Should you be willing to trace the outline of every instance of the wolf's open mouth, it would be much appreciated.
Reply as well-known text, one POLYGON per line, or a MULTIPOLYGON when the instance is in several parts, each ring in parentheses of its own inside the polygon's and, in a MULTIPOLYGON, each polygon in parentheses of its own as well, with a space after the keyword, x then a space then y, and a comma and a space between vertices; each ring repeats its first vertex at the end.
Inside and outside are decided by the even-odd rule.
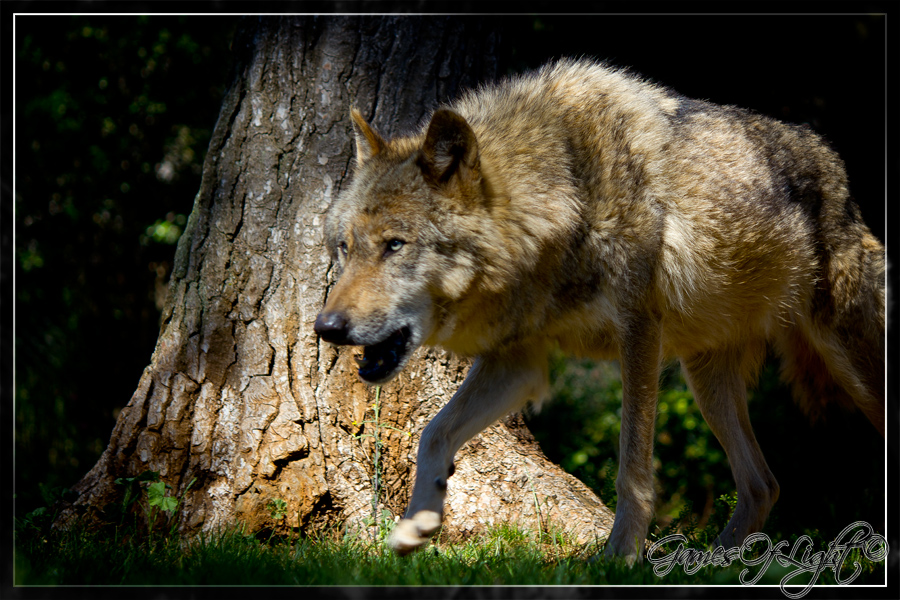
POLYGON ((365 346, 362 354, 354 357, 359 367, 358 373, 361 378, 370 382, 379 382, 383 380, 394 371, 406 354, 408 349, 407 344, 411 333, 407 326, 394 333, 382 342, 369 346, 365 346))

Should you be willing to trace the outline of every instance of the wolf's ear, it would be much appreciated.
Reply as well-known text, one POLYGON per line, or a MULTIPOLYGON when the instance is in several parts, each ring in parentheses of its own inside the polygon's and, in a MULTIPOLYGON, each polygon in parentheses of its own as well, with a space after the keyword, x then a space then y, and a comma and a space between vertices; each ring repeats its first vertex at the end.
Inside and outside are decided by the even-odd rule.
POLYGON ((449 109, 441 108, 434 113, 427 131, 419 164, 427 180, 437 184, 446 184, 456 175, 465 181, 477 176, 479 164, 478 144, 474 133, 465 119, 457 113, 449 109))
POLYGON ((353 125, 355 136, 357 153, 356 158, 358 166, 379 153, 386 145, 385 141, 365 120, 361 113, 355 108, 351 108, 351 120, 353 125))

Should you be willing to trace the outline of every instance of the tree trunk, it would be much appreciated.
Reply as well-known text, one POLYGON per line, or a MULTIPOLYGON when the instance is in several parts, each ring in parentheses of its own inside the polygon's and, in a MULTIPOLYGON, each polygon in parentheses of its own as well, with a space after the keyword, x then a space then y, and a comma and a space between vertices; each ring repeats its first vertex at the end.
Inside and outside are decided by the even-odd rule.
MULTIPOLYGON (((195 477, 178 514, 182 533, 214 529, 241 521, 251 530, 346 525, 364 528, 377 492, 378 506, 400 516, 410 496, 419 433, 462 381, 470 363, 441 352, 421 350, 402 374, 380 391, 378 425, 373 413, 376 391, 358 380, 349 350, 341 351, 317 338, 312 327, 334 277, 322 237, 323 213, 349 176, 353 149, 349 110, 355 104, 380 132, 393 135, 414 129, 437 103, 496 74, 498 37, 487 20, 472 18, 391 17, 247 19, 236 34, 237 71, 213 134, 201 184, 186 231, 180 241, 156 350, 129 404, 121 412, 108 447, 94 468, 74 487, 88 512, 118 500, 123 490, 113 481, 154 469, 178 496, 195 477), (287 516, 276 520, 269 502, 284 500, 287 516), (376 478, 376 434, 382 442, 376 478)), ((468 534, 504 521, 529 528, 552 523, 584 541, 607 536, 613 517, 588 488, 547 461, 518 415, 490 427, 460 450, 448 489, 444 532, 468 534)))

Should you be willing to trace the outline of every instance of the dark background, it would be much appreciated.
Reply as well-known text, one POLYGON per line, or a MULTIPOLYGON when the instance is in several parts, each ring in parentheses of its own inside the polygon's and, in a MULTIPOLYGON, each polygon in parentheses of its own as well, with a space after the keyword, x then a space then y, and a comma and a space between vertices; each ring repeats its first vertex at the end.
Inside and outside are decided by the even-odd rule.
MULTIPOLYGON (((231 72, 230 40, 237 20, 231 17, 86 17, 20 17, 16 18, 15 197, 15 486, 17 516, 45 503, 52 488, 72 486, 95 462, 107 443, 118 411, 127 403, 156 343, 162 297, 178 239, 198 188, 203 158, 231 72)), ((861 15, 824 16, 680 15, 471 16, 493 20, 504 32, 501 61, 504 72, 518 72, 559 56, 589 56, 628 67, 687 96, 746 107, 789 122, 807 123, 828 139, 846 161, 852 191, 875 235, 885 240, 885 26, 885 17, 861 15)), ((799 532, 805 527, 820 528, 826 539, 858 517, 884 531, 884 442, 861 416, 836 413, 812 428, 777 382, 775 365, 769 365, 751 403, 757 436, 783 490, 773 520, 799 532)), ((616 383, 606 370, 558 359, 553 362, 558 400, 530 423, 548 455, 608 496, 615 452, 616 383), (589 384, 568 382, 575 371, 589 384)), ((685 394, 677 369, 664 376, 669 387, 657 451, 661 501, 673 495, 692 502, 698 515, 705 516, 710 498, 733 488, 726 460, 685 394)))

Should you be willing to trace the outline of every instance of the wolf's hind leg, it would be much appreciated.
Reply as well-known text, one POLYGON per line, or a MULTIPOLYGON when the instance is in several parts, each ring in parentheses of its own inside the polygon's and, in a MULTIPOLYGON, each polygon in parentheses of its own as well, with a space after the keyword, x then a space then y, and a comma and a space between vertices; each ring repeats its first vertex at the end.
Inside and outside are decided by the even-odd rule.
POLYGON ((417 471, 411 500, 406 515, 393 530, 387 543, 399 554, 404 555, 423 545, 440 526, 448 478, 453 472, 453 458, 457 450, 468 440, 502 417, 521 408, 529 401, 541 401, 548 390, 548 367, 546 351, 541 347, 531 351, 511 351, 478 359, 455 395, 423 431, 417 455, 417 471))
POLYGON ((761 529, 779 494, 779 486, 767 464, 751 427, 746 398, 746 378, 754 373, 764 353, 764 345, 757 348, 752 345, 744 348, 721 349, 696 356, 682 362, 691 389, 706 421, 726 451, 737 487, 738 499, 734 513, 725 528, 714 542, 714 546, 732 547, 742 544, 746 536, 761 529))

